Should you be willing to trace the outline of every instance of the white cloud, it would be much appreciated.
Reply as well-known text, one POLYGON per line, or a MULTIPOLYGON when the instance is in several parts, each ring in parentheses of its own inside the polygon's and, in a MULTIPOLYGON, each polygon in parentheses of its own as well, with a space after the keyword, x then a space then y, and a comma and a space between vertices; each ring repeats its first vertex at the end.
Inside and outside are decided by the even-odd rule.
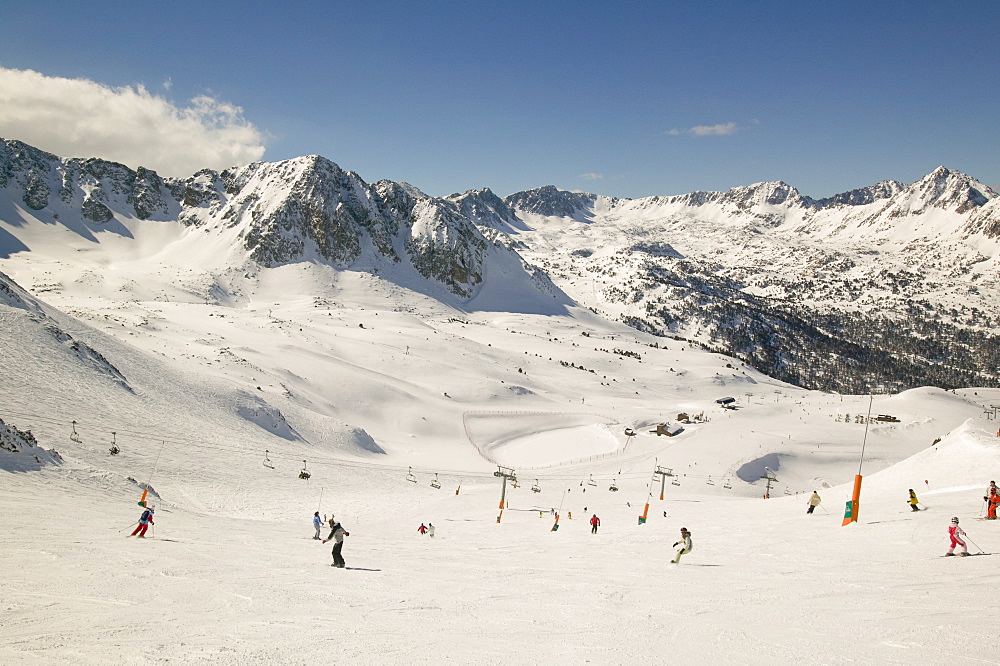
POLYGON ((591 172, 580 174, 580 177, 586 180, 598 180, 603 179, 603 174, 591 172))
POLYGON ((739 128, 735 122, 730 122, 713 125, 702 125, 696 126, 683 130, 675 128, 667 131, 666 134, 674 136, 684 134, 688 134, 699 137, 706 136, 720 136, 734 134, 739 128))
POLYGON ((244 118, 240 107, 206 96, 195 97, 183 108, 162 97, 151 94, 141 85, 114 88, 90 80, 51 77, 29 70, 17 70, 0 67, 0 137, 21 141, 64 157, 97 157, 123 163, 133 168, 143 166, 168 176, 187 176, 202 168, 222 169, 260 159, 264 155, 263 133, 244 118))

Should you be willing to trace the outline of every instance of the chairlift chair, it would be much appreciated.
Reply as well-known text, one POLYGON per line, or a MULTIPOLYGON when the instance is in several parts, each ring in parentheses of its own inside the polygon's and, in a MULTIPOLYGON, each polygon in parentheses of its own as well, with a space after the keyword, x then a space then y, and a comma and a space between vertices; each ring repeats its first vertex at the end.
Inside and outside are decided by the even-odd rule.
POLYGON ((675 478, 671 481, 671 485, 675 486, 679 486, 681 485, 680 481, 675 478))
POLYGON ((302 479, 307 480, 311 477, 311 473, 307 469, 307 460, 303 460, 304 466, 300 472, 298 478, 302 479))
POLYGON ((109 454, 112 456, 116 455, 120 453, 120 449, 116 443, 116 433, 112 431, 112 444, 109 450, 109 454))
POLYGON ((269 460, 269 456, 268 455, 269 451, 265 449, 265 457, 263 462, 263 466, 270 469, 274 469, 273 463, 269 460))
POLYGON ((709 476, 706 482, 709 485, 715 485, 714 481, 712 480, 711 476, 709 476))
POLYGON ((72 423, 72 431, 69 437, 70 440, 78 443, 82 443, 82 440, 78 434, 75 427, 77 421, 73 420, 72 423))
POLYGON ((441 488, 441 484, 438 480, 438 475, 439 474, 435 473, 435 478, 431 481, 430 485, 432 488, 439 489, 441 488))
POLYGON ((613 492, 617 492, 619 489, 617 485, 616 480, 613 480, 609 488, 609 491, 613 492))
POLYGON ((597 485, 596 481, 593 479, 593 475, 591 474, 589 479, 587 483, 589 486, 593 486, 596 487, 597 485))
POLYGON ((540 493, 541 489, 538 483, 538 481, 536 478, 535 484, 531 487, 532 492, 536 493, 540 493))
POLYGON ((413 475, 412 471, 412 467, 408 467, 408 472, 406 476, 406 480, 413 483, 416 483, 417 481, 416 477, 413 475))
POLYGON ((726 489, 731 489, 732 487, 730 480, 727 479, 724 484, 723 487, 726 489))

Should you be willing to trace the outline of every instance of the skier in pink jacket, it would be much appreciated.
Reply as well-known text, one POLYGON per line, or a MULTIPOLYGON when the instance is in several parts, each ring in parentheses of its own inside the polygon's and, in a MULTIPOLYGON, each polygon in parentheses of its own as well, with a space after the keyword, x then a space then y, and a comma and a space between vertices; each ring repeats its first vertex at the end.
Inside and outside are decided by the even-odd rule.
POLYGON ((949 530, 951 545, 945 556, 955 556, 954 550, 957 545, 961 545, 961 552, 957 555, 964 556, 968 556, 967 546, 963 538, 966 536, 964 531, 959 525, 959 519, 953 516, 949 530))

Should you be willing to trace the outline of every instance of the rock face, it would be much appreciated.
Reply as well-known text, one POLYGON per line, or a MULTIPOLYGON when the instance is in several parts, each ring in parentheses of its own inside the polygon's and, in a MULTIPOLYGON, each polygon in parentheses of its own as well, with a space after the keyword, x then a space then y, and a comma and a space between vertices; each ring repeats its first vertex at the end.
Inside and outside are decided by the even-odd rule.
POLYGON ((489 249, 507 253, 510 249, 490 243, 455 201, 427 196, 410 185, 383 181, 372 186, 323 157, 310 156, 274 163, 258 163, 217 173, 206 169, 186 179, 163 179, 147 169, 132 170, 123 165, 96 159, 62 159, 13 140, 0 140, 0 185, 32 211, 42 211, 57 203, 87 223, 102 225, 118 217, 145 220, 178 220, 186 225, 207 230, 235 228, 250 260, 267 267, 317 258, 344 269, 360 261, 409 265, 422 277, 441 284, 457 297, 470 298, 482 282, 489 249))

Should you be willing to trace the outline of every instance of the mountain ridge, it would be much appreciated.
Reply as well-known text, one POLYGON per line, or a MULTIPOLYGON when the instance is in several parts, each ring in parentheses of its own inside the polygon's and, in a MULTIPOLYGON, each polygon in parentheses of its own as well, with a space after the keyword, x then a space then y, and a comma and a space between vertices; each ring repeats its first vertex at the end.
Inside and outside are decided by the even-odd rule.
MULTIPOLYGON (((997 325, 995 303, 1000 301, 1000 196, 976 179, 941 166, 910 186, 892 180, 814 201, 783 181, 762 182, 720 191, 628 200, 543 187, 500 197, 487 188, 437 199, 410 185, 384 180, 371 184, 320 155, 196 173, 185 179, 162 179, 154 172, 92 158, 63 159, 14 140, 0 140, 0 257, 10 258, 29 250, 41 258, 59 226, 76 236, 62 236, 90 257, 102 245, 106 262, 125 250, 139 258, 205 269, 207 278, 184 278, 194 298, 247 299, 253 293, 260 269, 319 262, 336 270, 366 271, 460 309, 494 307, 556 313, 575 303, 649 333, 686 339, 739 358, 780 379, 808 387, 860 392, 875 386, 906 388, 927 383, 949 387, 970 383, 995 384, 1000 345, 990 329, 997 325)), ((151 289, 125 285, 136 296, 151 289)))

